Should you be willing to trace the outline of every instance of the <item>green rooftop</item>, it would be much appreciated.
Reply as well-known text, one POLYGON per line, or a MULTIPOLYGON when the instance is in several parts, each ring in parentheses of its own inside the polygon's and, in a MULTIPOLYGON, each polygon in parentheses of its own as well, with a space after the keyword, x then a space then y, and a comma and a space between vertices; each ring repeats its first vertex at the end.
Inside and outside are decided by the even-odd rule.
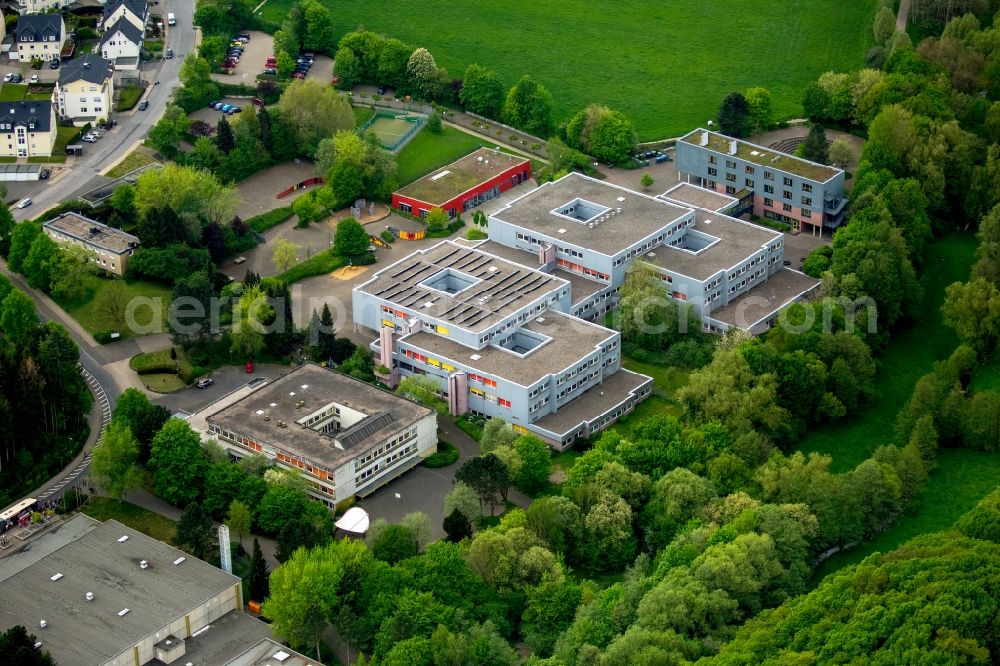
MULTIPOLYGON (((842 171, 841 170, 747 142, 736 138, 737 148, 735 157, 750 163, 787 172, 822 184, 842 171)), ((730 145, 734 139, 708 130, 708 141, 707 148, 724 156, 730 155, 730 145)), ((693 145, 701 146, 701 135, 707 131, 700 128, 683 137, 681 141, 693 145)))
POLYGON ((396 194, 439 207, 464 193, 514 167, 528 163, 528 159, 487 148, 481 148, 397 190, 396 194))

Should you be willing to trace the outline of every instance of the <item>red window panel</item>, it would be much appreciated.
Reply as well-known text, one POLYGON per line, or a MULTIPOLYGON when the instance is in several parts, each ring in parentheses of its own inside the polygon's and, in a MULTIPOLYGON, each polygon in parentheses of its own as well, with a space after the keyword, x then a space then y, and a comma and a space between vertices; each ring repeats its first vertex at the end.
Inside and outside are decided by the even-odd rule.
POLYGON ((497 385, 496 381, 489 379, 483 379, 484 384, 487 386, 495 388, 497 385))
POLYGON ((501 407, 510 408, 512 403, 508 400, 502 399, 498 399, 499 404, 501 407))

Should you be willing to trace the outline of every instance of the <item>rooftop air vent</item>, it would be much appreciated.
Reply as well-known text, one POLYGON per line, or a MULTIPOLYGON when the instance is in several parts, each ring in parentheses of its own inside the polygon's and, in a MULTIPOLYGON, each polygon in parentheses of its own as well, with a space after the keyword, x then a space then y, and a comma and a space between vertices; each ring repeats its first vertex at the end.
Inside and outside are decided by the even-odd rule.
POLYGON ((257 415, 263 415, 264 413, 264 411, 262 410, 256 410, 255 413, 257 415))
POLYGON ((129 539, 129 535, 125 535, 116 540, 120 543, 127 541, 129 539))
POLYGON ((265 414, 263 417, 263 420, 266 421, 270 421, 270 417, 271 418, 269 414, 265 414))
POLYGON ((482 162, 483 161, 483 157, 482 156, 478 156, 477 159, 478 162, 482 162))
POLYGON ((543 317, 538 317, 534 320, 538 323, 543 323, 545 322, 545 318, 543 317))
POLYGON ((707 146, 708 144, 708 140, 709 136, 707 131, 703 131, 701 135, 700 140, 700 145, 703 146, 707 146))
POLYGON ((290 654, 283 651, 278 651, 280 652, 275 653, 272 658, 279 662, 279 663, 283 662, 289 658, 290 654))
POLYGON ((738 144, 736 140, 732 140, 729 145, 729 154, 732 155, 736 155, 737 151, 738 144))
POLYGON ((147 569, 149 565, 147 561, 142 559, 139 563, 140 568, 143 569, 147 569))
POLYGON ((176 559, 173 562, 174 565, 178 565, 185 561, 187 557, 181 556, 176 559))
MULTIPOLYGON (((618 202, 623 202, 625 201, 625 197, 624 196, 620 196, 616 198, 618 202)), ((618 209, 619 211, 622 209, 618 209)))
POLYGON ((116 614, 120 617, 122 617, 130 612, 130 608, 124 608, 116 614))
POLYGON ((647 253, 647 256, 651 258, 655 258, 656 257, 656 253, 654 252, 651 252, 647 253))
POLYGON ((561 228, 556 231, 561 234, 567 233, 565 228, 561 228))
POLYGON ((471 360, 476 361, 477 361, 481 359, 481 355, 477 354, 472 354, 470 357, 471 360))
POLYGON ((93 601, 94 597, 94 593, 87 591, 85 595, 85 600, 88 601, 93 601))
POLYGON ((63 577, 63 573, 57 573, 50 577, 50 581, 57 581, 63 577))
POLYGON ((41 629, 45 629, 47 626, 47 621, 43 619, 39 621, 39 626, 41 629))
POLYGON ((304 390, 309 388, 309 385, 307 384, 302 384, 300 388, 304 390))
POLYGON ((491 266, 488 268, 488 272, 492 274, 497 272, 499 269, 499 268, 495 266, 491 266))

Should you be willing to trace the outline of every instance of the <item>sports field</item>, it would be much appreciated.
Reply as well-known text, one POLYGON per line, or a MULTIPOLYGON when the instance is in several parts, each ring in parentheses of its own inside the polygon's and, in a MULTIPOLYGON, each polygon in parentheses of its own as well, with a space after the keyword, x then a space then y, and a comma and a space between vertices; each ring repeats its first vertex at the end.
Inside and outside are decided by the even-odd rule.
MULTIPOLYGON (((624 110, 636 124, 641 140, 675 136, 713 117, 725 93, 759 85, 772 89, 777 117, 799 116, 802 87, 826 70, 858 70, 872 41, 870 27, 876 0, 745 0, 726 2, 687 0, 624 2, 617 0, 553 0, 531 3, 513 3, 496 0, 321 0, 331 8, 339 37, 359 25, 431 50, 439 66, 447 67, 452 77, 460 78, 473 61, 495 70, 508 85, 530 72, 554 94, 559 122, 590 102, 600 102, 624 110)), ((279 23, 286 17, 294 0, 270 0, 261 8, 266 19, 279 23)))
POLYGON ((401 118, 389 117, 378 114, 367 128, 366 132, 374 133, 385 148, 389 150, 394 150, 407 134, 413 131, 414 127, 414 123, 401 118))

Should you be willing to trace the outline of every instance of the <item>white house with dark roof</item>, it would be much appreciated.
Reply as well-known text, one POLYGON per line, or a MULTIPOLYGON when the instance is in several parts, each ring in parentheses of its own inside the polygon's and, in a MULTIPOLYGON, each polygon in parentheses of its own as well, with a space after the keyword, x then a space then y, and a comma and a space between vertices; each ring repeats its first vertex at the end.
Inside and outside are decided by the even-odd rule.
POLYGON ((60 14, 37 14, 19 17, 15 30, 15 47, 11 49, 10 58, 27 62, 36 57, 46 61, 59 58, 65 35, 65 24, 60 14))
POLYGON ((57 133, 57 128, 54 109, 51 101, 26 101, 22 102, 0 102, 0 157, 20 157, 51 156, 57 133))
POLYGON ((91 123, 102 118, 107 119, 112 110, 112 102, 114 97, 113 62, 94 54, 87 54, 64 63, 60 71, 59 78, 53 92, 53 97, 59 117, 71 119, 76 125, 91 123))
POLYGON ((148 15, 148 3, 144 0, 111 0, 104 6, 104 10, 98 26, 100 31, 105 31, 120 19, 125 18, 141 30, 144 29, 148 15))
POLYGON ((106 59, 113 62, 115 70, 138 70, 140 52, 142 45, 144 32, 142 28, 137 26, 127 17, 121 17, 108 27, 102 36, 99 45, 100 54, 106 59))
POLYGON ((73 4, 73 0, 11 0, 8 6, 16 10, 18 13, 23 15, 41 13, 51 10, 55 10, 68 7, 73 4))

